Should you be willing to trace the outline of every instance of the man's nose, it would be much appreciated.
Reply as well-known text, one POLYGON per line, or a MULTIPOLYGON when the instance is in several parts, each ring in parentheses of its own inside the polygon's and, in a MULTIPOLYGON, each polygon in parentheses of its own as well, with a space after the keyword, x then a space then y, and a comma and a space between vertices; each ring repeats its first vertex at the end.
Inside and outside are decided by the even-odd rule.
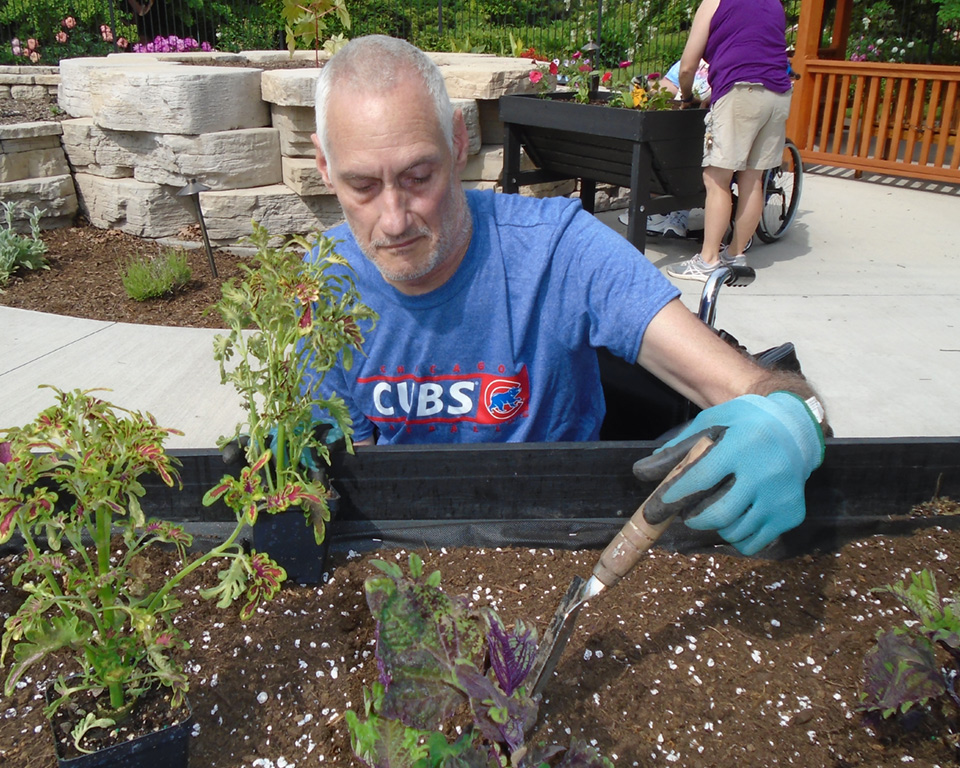
POLYGON ((394 187, 387 187, 382 194, 382 208, 380 220, 380 227, 383 233, 388 236, 400 236, 407 230, 407 209, 405 195, 401 189, 394 187))

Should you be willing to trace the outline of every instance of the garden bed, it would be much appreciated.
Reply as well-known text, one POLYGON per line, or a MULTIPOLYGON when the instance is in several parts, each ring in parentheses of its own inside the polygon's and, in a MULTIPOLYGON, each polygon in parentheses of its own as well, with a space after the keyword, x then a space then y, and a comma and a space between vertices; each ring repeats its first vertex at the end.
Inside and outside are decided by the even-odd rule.
MULTIPOLYGON (((749 766, 948 766, 958 754, 941 740, 945 732, 936 720, 921 720, 912 732, 867 730, 855 710, 862 679, 862 659, 878 629, 895 626, 906 618, 890 596, 870 594, 870 589, 905 577, 908 571, 929 567, 939 574, 942 592, 956 575, 960 558, 960 536, 937 526, 906 537, 879 536, 849 542, 836 551, 771 561, 717 553, 680 554, 656 549, 621 584, 585 608, 542 707, 538 737, 566 743, 569 734, 592 741, 618 765, 749 766)), ((247 623, 196 598, 196 582, 184 591, 183 637, 193 642, 187 658, 196 723, 191 760, 194 766, 290 766, 352 764, 343 713, 349 708, 362 711, 362 688, 376 679, 372 623, 362 595, 362 581, 372 573, 369 556, 406 559, 401 549, 368 555, 335 554, 327 583, 319 587, 290 586, 247 623)), ((468 595, 476 605, 493 605, 506 621, 532 617, 542 631, 573 575, 590 573, 597 551, 457 548, 422 552, 428 568, 440 568, 447 590, 468 595)), ((0 710, 0 760, 17 767, 52 765, 51 737, 41 712, 41 680, 55 670, 38 670, 0 710)), ((9 556, 0 562, 0 615, 11 612, 19 594, 9 583, 13 562, 9 556)), ((149 567, 163 569, 164 554, 149 567)), ((200 577, 211 584, 212 571, 200 577)))

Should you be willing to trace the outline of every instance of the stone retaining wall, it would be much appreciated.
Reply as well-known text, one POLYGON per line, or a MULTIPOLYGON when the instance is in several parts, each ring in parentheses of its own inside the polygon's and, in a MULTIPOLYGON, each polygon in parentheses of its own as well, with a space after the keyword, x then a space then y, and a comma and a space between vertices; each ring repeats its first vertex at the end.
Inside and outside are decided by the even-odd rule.
MULTIPOLYGON (((123 54, 61 61, 57 103, 71 118, 57 123, 1 128, 0 194, 16 196, 27 207, 51 208, 43 226, 57 226, 71 217, 71 199, 96 227, 119 229, 143 237, 169 237, 196 221, 189 200, 176 193, 193 178, 210 189, 199 196, 211 241, 231 244, 251 231, 254 218, 275 234, 302 233, 339 222, 343 218, 338 203, 317 172, 310 134, 314 131, 313 96, 318 69, 262 69, 256 64, 288 54, 274 51, 241 54, 123 54), (210 66, 222 58, 244 66, 210 66), (49 142, 63 144, 59 156, 49 142)), ((530 91, 529 61, 485 55, 431 53, 442 71, 451 97, 464 114, 470 138, 469 160, 462 176, 467 188, 500 188, 503 129, 498 117, 499 96, 530 91)), ((570 194, 574 181, 524 190, 529 194, 570 194)))

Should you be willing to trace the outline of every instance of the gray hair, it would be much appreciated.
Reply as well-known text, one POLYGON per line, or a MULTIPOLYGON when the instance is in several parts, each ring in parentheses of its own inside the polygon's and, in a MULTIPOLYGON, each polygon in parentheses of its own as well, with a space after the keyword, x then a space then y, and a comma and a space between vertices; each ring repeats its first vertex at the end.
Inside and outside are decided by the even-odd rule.
POLYGON ((382 35, 371 35, 354 39, 341 49, 323 66, 318 77, 315 95, 316 129, 322 151, 329 157, 326 119, 327 105, 334 87, 347 87, 357 92, 369 92, 392 88, 405 78, 414 74, 420 77, 434 103, 436 115, 448 147, 453 150, 453 108, 438 66, 423 52, 406 41, 382 35))

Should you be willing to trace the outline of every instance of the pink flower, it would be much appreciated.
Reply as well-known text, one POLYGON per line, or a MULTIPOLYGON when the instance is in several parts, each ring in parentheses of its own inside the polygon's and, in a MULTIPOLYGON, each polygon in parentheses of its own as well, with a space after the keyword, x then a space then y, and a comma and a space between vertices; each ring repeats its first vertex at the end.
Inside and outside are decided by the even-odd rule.
POLYGON ((37 64, 40 60, 40 55, 38 51, 35 50, 29 53, 29 59, 32 63, 37 64))
POLYGON ((543 73, 538 70, 530 71, 529 78, 531 83, 536 84, 540 83, 543 77, 543 73))
POLYGON ((19 38, 14 37, 11 41, 12 56, 20 56, 23 52, 19 38))
POLYGON ((38 46, 38 41, 33 38, 29 38, 27 41, 26 47, 28 51, 35 51, 38 46))
POLYGON ((55 38, 58 43, 66 43, 68 39, 67 33, 62 30, 56 34, 55 38))
POLYGON ((623 69, 624 68, 629 67, 632 63, 632 61, 621 61, 619 64, 619 68, 623 69))
POLYGON ((608 83, 612 78, 612 73, 608 71, 608 72, 604 73, 604 74, 601 79, 601 83, 608 83))
POLYGON ((572 54, 571 58, 575 60, 580 58, 582 56, 582 52, 578 51, 577 51, 572 54))
POLYGON ((113 33, 108 27, 107 30, 101 33, 102 37, 105 42, 113 42, 113 33))
POLYGON ((121 37, 117 39, 117 47, 124 50, 128 47, 129 43, 125 37, 121 37))
POLYGON ((63 20, 62 25, 68 29, 72 29, 76 27, 76 21, 74 17, 68 16, 63 20))
POLYGON ((661 74, 658 72, 654 72, 647 75, 647 79, 652 81, 657 80, 657 81, 661 79, 661 74))

